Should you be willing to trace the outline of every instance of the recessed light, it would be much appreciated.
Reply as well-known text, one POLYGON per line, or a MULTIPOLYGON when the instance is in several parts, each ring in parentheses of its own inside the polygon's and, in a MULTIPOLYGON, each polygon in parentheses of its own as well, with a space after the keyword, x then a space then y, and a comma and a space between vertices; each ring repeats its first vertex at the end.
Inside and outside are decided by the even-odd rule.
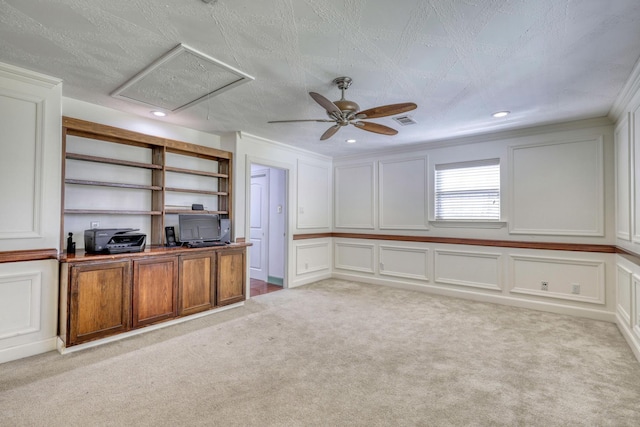
POLYGON ((355 143, 356 141, 356 139, 347 139, 346 142, 349 143, 355 143))
POLYGON ((502 111, 494 113, 491 115, 495 118, 501 118, 506 116, 511 113, 508 111, 502 111))
POLYGON ((153 111, 151 112, 154 116, 159 117, 165 117, 167 114, 165 112, 161 111, 153 111))

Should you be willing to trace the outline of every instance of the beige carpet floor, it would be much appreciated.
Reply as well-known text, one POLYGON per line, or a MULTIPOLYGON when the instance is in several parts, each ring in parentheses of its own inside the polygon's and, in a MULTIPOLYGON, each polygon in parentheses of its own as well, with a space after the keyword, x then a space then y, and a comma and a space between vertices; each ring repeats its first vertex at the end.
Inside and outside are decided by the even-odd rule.
POLYGON ((62 356, 54 352, 0 365, 0 426, 640 426, 640 366, 614 324, 339 280, 328 280, 253 298, 239 308, 84 351, 62 356))

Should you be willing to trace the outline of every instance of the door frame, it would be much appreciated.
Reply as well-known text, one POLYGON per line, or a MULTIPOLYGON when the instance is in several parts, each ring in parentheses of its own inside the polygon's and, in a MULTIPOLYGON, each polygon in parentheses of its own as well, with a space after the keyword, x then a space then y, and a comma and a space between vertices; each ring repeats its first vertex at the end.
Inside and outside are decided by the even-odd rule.
MULTIPOLYGON (((293 196, 291 184, 292 180, 292 174, 295 170, 295 166, 291 164, 253 156, 246 155, 245 168, 245 225, 244 236, 250 236, 251 194, 251 185, 252 165, 264 166, 265 167, 279 169, 284 171, 284 187, 285 207, 284 212, 285 230, 285 234, 283 253, 284 266, 283 288, 289 288, 290 266, 290 254, 293 232, 291 222, 290 223, 293 196)), ((247 265, 247 271, 249 274, 249 268, 247 265)), ((248 291, 247 297, 248 299, 250 294, 248 291)), ((248 259, 247 264, 250 264, 248 259)), ((249 287, 249 282, 246 286, 249 287)))

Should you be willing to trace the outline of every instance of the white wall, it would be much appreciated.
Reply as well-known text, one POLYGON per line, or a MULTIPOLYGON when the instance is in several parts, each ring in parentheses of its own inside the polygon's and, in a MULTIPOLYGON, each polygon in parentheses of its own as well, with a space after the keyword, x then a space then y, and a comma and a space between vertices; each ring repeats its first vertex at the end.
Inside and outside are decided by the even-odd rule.
POLYGON ((640 131, 640 63, 639 61, 625 87, 619 96, 611 113, 617 121, 615 130, 616 166, 616 219, 615 223, 616 237, 616 245, 634 256, 618 255, 616 270, 616 308, 617 324, 638 358, 640 359, 640 200, 640 131))
POLYGON ((331 184, 332 162, 330 158, 243 133, 230 133, 222 137, 222 149, 235 152, 234 163, 234 186, 235 190, 234 207, 236 222, 234 226, 236 236, 244 237, 249 235, 247 202, 250 194, 250 164, 255 163, 288 171, 287 210, 288 227, 286 231, 286 256, 288 261, 284 279, 285 286, 292 287, 308 283, 331 276, 331 249, 330 239, 322 239, 314 243, 311 249, 306 240, 293 240, 294 234, 330 232, 332 226, 331 215, 332 209, 331 196, 331 184))
MULTIPOLYGON (((613 127, 605 118, 430 144, 423 144, 399 151, 334 159, 335 232, 407 236, 479 239, 506 241, 612 245, 615 241, 614 223, 614 150, 613 127), (488 159, 500 158, 501 172, 501 223, 450 223, 433 220, 434 168, 438 164, 488 159)), ((612 321, 615 304, 614 268, 615 256, 609 253, 525 249, 372 239, 335 238, 333 242, 333 276, 422 290, 448 295, 577 315, 598 319, 612 321), (547 282, 547 289, 542 291, 542 282, 547 282)))
MULTIPOLYGON (((0 252, 10 252, 24 250, 59 250, 60 232, 60 193, 61 165, 60 110, 62 85, 60 80, 0 63, 0 198, 4 206, 0 209, 0 252)), ((55 349, 57 327, 58 263, 56 259, 7 263, 0 264, 0 363, 55 349)))

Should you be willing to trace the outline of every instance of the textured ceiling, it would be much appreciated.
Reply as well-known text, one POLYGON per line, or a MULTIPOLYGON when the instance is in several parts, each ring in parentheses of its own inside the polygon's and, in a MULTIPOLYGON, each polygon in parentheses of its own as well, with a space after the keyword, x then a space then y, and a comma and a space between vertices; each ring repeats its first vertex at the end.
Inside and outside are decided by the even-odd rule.
MULTIPOLYGON (((213 133, 238 130, 331 156, 337 156, 483 132, 607 115, 640 55, 640 0, 216 0, 209 3, 195 0, 0 0, 0 61, 62 78, 64 96, 150 117, 148 108, 109 95, 180 42, 256 78, 161 120, 213 133), (362 109, 402 102, 416 102, 419 108, 409 113, 418 124, 402 127, 389 117, 371 120, 400 130, 397 136, 378 135, 348 126, 326 141, 318 141, 329 123, 267 124, 269 120, 304 119, 326 119, 324 111, 307 93, 314 90, 335 102, 341 95, 331 81, 337 76, 350 76, 354 80, 345 97, 358 103, 362 109), (492 119, 491 112, 508 109, 513 113, 504 119, 492 119), (346 144, 346 138, 357 138, 357 144, 346 144)), ((154 89, 170 100, 172 87, 201 86, 207 77, 205 72, 194 81, 154 89)))

